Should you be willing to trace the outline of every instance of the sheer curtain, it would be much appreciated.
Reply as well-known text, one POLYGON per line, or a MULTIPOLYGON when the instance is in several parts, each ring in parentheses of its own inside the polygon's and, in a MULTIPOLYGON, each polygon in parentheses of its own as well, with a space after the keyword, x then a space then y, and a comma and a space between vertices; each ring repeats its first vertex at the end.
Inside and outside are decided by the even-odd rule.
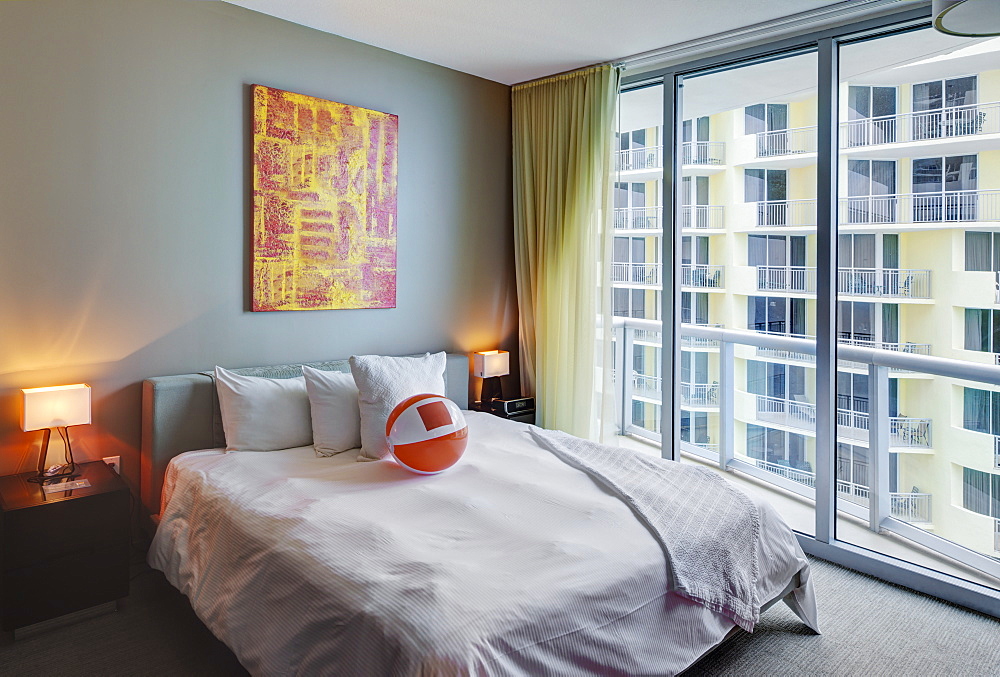
POLYGON ((516 86, 512 92, 516 280, 519 306, 520 369, 523 388, 535 397, 538 425, 591 439, 604 438, 603 423, 615 420, 605 409, 613 406, 610 364, 612 301, 610 285, 611 239, 609 235, 612 158, 620 69, 607 65, 516 86))

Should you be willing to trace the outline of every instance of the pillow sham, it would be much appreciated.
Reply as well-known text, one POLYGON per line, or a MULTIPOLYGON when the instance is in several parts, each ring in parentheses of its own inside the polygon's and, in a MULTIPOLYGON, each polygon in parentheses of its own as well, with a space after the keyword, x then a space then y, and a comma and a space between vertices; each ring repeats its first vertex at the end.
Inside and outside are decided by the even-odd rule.
POLYGON ((445 380, 446 352, 440 352, 417 357, 353 356, 349 360, 352 374, 359 392, 362 449, 358 461, 379 460, 389 453, 385 429, 389 415, 396 404, 415 394, 428 393, 445 396, 445 380))
POLYGON ((359 392, 351 373, 318 370, 303 364, 302 369, 308 394, 311 416, 314 448, 318 456, 331 456, 344 451, 361 447, 361 423, 358 398, 359 392))
POLYGON ((313 441, 309 400, 304 377, 277 379, 241 375, 217 366, 214 370, 227 451, 269 451, 311 445, 313 441))

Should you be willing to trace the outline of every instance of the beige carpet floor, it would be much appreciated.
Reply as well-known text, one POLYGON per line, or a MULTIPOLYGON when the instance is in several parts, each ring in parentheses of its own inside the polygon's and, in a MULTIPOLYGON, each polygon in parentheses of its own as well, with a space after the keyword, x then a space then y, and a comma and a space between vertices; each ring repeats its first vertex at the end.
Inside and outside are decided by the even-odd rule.
MULTIPOLYGON (((906 676, 1000 676, 1000 621, 899 588, 819 560, 813 562, 823 636, 811 635, 784 605, 776 605, 764 615, 754 634, 739 633, 685 673, 691 675, 775 676, 779 675, 906 676)), ((3 677, 144 676, 246 675, 236 659, 197 619, 184 597, 167 583, 161 574, 136 563, 130 596, 117 611, 13 642, 8 636, 0 644, 0 673, 3 677)))

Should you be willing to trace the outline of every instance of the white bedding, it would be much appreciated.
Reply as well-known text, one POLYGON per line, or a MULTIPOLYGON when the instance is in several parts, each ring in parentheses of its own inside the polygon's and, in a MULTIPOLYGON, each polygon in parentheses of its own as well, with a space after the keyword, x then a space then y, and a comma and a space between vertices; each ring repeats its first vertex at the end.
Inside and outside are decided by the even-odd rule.
MULTIPOLYGON (((470 446, 460 464, 438 476, 416 476, 388 461, 355 463, 355 452, 317 459, 311 447, 275 452, 192 452, 175 457, 167 471, 160 524, 148 557, 189 598, 196 613, 253 674, 265 675, 483 675, 676 674, 719 643, 734 626, 731 620, 668 591, 665 559, 660 543, 621 500, 532 441, 524 425, 469 411, 470 446)), ((807 562, 788 527, 767 504, 759 504, 761 527, 758 592, 761 601, 774 599, 799 572, 801 585, 793 607, 815 630, 815 612, 807 562)))

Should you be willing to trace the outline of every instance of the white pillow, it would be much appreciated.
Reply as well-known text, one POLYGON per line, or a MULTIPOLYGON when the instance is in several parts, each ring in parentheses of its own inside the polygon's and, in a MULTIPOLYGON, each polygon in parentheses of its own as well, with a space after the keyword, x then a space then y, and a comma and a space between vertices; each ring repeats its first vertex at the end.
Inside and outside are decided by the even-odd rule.
POLYGON ((312 434, 309 401, 304 377, 277 379, 241 375, 216 366, 215 375, 222 419, 227 444, 226 451, 267 451, 312 445, 312 434))
POLYGON ((358 457, 359 461, 381 459, 389 453, 385 429, 388 418, 395 405, 412 395, 427 393, 445 396, 444 374, 446 363, 446 353, 440 352, 417 357, 355 356, 350 357, 350 367, 359 392, 362 450, 358 457))
POLYGON ((359 392, 351 373, 318 370, 304 365, 302 368, 310 405, 314 447, 318 456, 329 456, 361 446, 361 425, 358 398, 359 392))

